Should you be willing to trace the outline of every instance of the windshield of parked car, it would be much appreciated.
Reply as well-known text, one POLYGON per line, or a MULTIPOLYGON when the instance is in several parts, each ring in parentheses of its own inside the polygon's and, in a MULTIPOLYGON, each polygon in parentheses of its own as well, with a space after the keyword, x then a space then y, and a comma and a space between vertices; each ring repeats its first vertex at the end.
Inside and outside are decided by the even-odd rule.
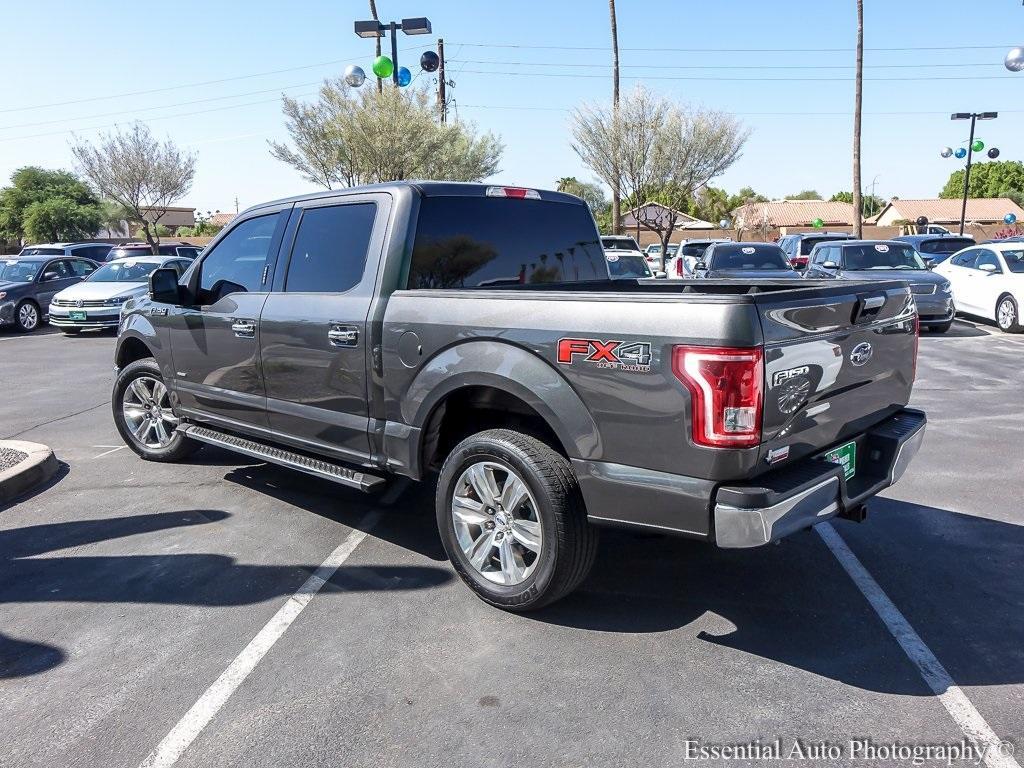
POLYGON ((1024 250, 1003 250, 1002 254, 1010 272, 1021 274, 1024 273, 1024 250))
POLYGON ((88 282, 122 282, 143 283, 156 268, 160 266, 160 262, 154 261, 141 261, 137 259, 124 259, 117 261, 111 262, 98 269, 88 278, 88 282))
POLYGON ((790 262, 781 248, 773 244, 734 244, 730 245, 716 245, 712 251, 709 269, 714 271, 727 270, 791 270, 790 262))
POLYGON ((922 270, 926 269, 925 263, 912 246, 906 245, 899 245, 892 243, 878 243, 874 244, 852 245, 843 248, 844 268, 848 270, 922 270))
POLYGON ((918 250, 923 253, 929 254, 933 253, 938 254, 951 254, 968 247, 975 245, 975 241, 970 239, 962 238, 941 238, 941 239, 921 241, 918 250))
POLYGON ((34 280, 43 262, 37 261, 29 261, 8 260, 4 261, 0 261, 0 282, 30 282, 34 280))
POLYGON ((818 237, 801 239, 799 254, 803 256, 809 255, 814 246, 824 242, 836 241, 837 240, 849 239, 850 238, 839 236, 820 236, 818 237))
POLYGON ((642 256, 635 255, 609 253, 606 257, 609 273, 612 278, 651 278, 652 274, 645 260, 642 256))
POLYGON ((601 237, 602 245, 607 249, 640 250, 635 240, 630 237, 601 237))

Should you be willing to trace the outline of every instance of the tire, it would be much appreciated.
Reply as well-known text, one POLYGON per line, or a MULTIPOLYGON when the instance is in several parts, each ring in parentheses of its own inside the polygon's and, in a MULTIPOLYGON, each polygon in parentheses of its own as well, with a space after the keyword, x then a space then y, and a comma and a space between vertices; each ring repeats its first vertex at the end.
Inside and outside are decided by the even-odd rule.
POLYGON ((1008 295, 1003 295, 998 301, 996 307, 995 317, 997 324, 1003 332, 1010 333, 1020 333, 1024 332, 1024 325, 1021 324, 1021 319, 1018 305, 1012 296, 1008 295))
POLYGON ((459 443, 444 462, 439 478, 435 501, 438 529, 448 557, 464 582, 484 601, 502 609, 519 612, 538 609, 567 595, 583 581, 593 564, 598 542, 598 531, 588 523, 580 489, 568 460, 544 443, 532 437, 505 428, 476 433, 459 443), (517 504, 504 497, 513 476, 525 486, 517 504), (490 497, 491 504, 477 492, 474 479, 499 492, 490 497), (459 523, 452 501, 459 496, 459 523), (475 548, 477 564, 469 559, 475 548), (502 506, 502 501, 513 505, 508 510, 502 506), (503 567, 511 560, 512 568, 503 567), (479 472, 487 479, 481 482, 479 472))
POLYGON ((27 333, 36 330, 40 325, 42 314, 38 305, 33 301, 25 299, 16 306, 14 316, 14 322, 18 331, 27 333))
POLYGON ((174 430, 179 418, 171 412, 169 395, 158 365, 153 358, 145 358, 131 363, 119 372, 112 392, 112 409, 115 424, 123 440, 141 458, 152 461, 171 462, 181 459, 195 452, 202 445, 174 430))
POLYGON ((928 326, 929 330, 932 332, 941 334, 949 331, 952 325, 952 321, 953 320, 938 324, 933 324, 928 326))

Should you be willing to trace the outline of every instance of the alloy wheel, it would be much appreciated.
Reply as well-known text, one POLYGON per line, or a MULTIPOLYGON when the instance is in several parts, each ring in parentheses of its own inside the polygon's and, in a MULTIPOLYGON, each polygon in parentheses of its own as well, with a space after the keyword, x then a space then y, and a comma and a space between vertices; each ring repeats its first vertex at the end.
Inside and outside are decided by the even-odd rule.
POLYGON ((19 322, 23 329, 29 331, 33 330, 37 327, 39 320, 39 314, 34 304, 27 302, 20 307, 18 314, 19 322))
POLYGON ((141 376, 136 378, 126 387, 122 396, 122 410, 126 424, 130 432, 139 443, 149 448, 158 449, 163 448, 170 444, 179 420, 172 412, 168 390, 161 380, 149 376, 141 376))
POLYGON ((451 503, 451 513, 457 540, 470 565, 485 578, 494 583, 509 586, 520 584, 533 574, 541 558, 542 530, 537 503, 523 479, 507 466, 493 461, 480 461, 469 466, 457 480, 451 503))
POLYGON ((1000 303, 997 314, 998 325, 1003 329, 1011 328, 1016 319, 1016 313, 1014 304, 1012 300, 1007 298, 1000 303))

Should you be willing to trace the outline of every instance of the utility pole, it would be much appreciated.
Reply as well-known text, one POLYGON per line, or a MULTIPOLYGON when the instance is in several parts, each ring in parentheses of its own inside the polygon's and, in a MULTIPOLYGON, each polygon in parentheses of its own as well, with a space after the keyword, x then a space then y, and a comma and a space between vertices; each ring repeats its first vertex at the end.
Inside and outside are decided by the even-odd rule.
MULTIPOLYGON (((616 12, 614 0, 609 0, 611 39, 612 37, 613 69, 613 109, 616 114, 616 131, 618 128, 617 114, 620 100, 619 65, 619 55, 616 12)), ((613 186, 612 193, 612 233, 618 235, 621 230, 621 194, 618 182, 618 167, 616 167, 616 182, 613 186)), ((638 206, 640 201, 635 201, 638 206)))
POLYGON ((446 99, 446 85, 444 45, 443 39, 439 38, 437 42, 437 48, 439 60, 438 77, 438 103, 440 115, 440 121, 442 124, 446 123, 447 106, 446 99))
POLYGON ((862 92, 863 68, 863 0, 856 0, 857 20, 855 95, 853 150, 853 196, 854 210, 856 217, 854 224, 854 234, 857 239, 862 238, 863 214, 861 167, 862 92))
MULTIPOLYGON (((376 7, 375 0, 369 0, 370 9, 373 20, 379 22, 379 17, 376 7)), ((375 37, 375 57, 380 57, 381 53, 381 44, 380 37, 375 37)), ((382 94, 383 90, 383 83, 382 79, 378 77, 376 80, 378 94, 382 94)))
POLYGON ((239 211, 239 200, 237 195, 236 194, 235 199, 236 215, 239 211))

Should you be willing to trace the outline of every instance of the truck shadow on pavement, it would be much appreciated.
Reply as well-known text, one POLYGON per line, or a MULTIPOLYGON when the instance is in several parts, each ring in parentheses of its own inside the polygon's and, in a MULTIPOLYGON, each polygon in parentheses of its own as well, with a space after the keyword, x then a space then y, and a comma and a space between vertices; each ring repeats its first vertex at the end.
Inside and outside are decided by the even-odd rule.
MULTIPOLYGON (((230 514, 219 510, 195 509, 36 525, 0 530, 0 604, 63 602, 167 604, 206 606, 238 606, 258 603, 290 595, 316 570, 320 563, 288 565, 243 564, 226 555, 201 553, 42 556, 64 549, 193 526, 213 525, 229 520, 230 514)), ((434 566, 342 565, 322 590, 323 594, 426 589, 440 586, 454 578, 450 570, 434 566)), ((65 658, 62 649, 25 639, 18 639, 0 634, 0 679, 36 674, 59 664, 65 658)))

